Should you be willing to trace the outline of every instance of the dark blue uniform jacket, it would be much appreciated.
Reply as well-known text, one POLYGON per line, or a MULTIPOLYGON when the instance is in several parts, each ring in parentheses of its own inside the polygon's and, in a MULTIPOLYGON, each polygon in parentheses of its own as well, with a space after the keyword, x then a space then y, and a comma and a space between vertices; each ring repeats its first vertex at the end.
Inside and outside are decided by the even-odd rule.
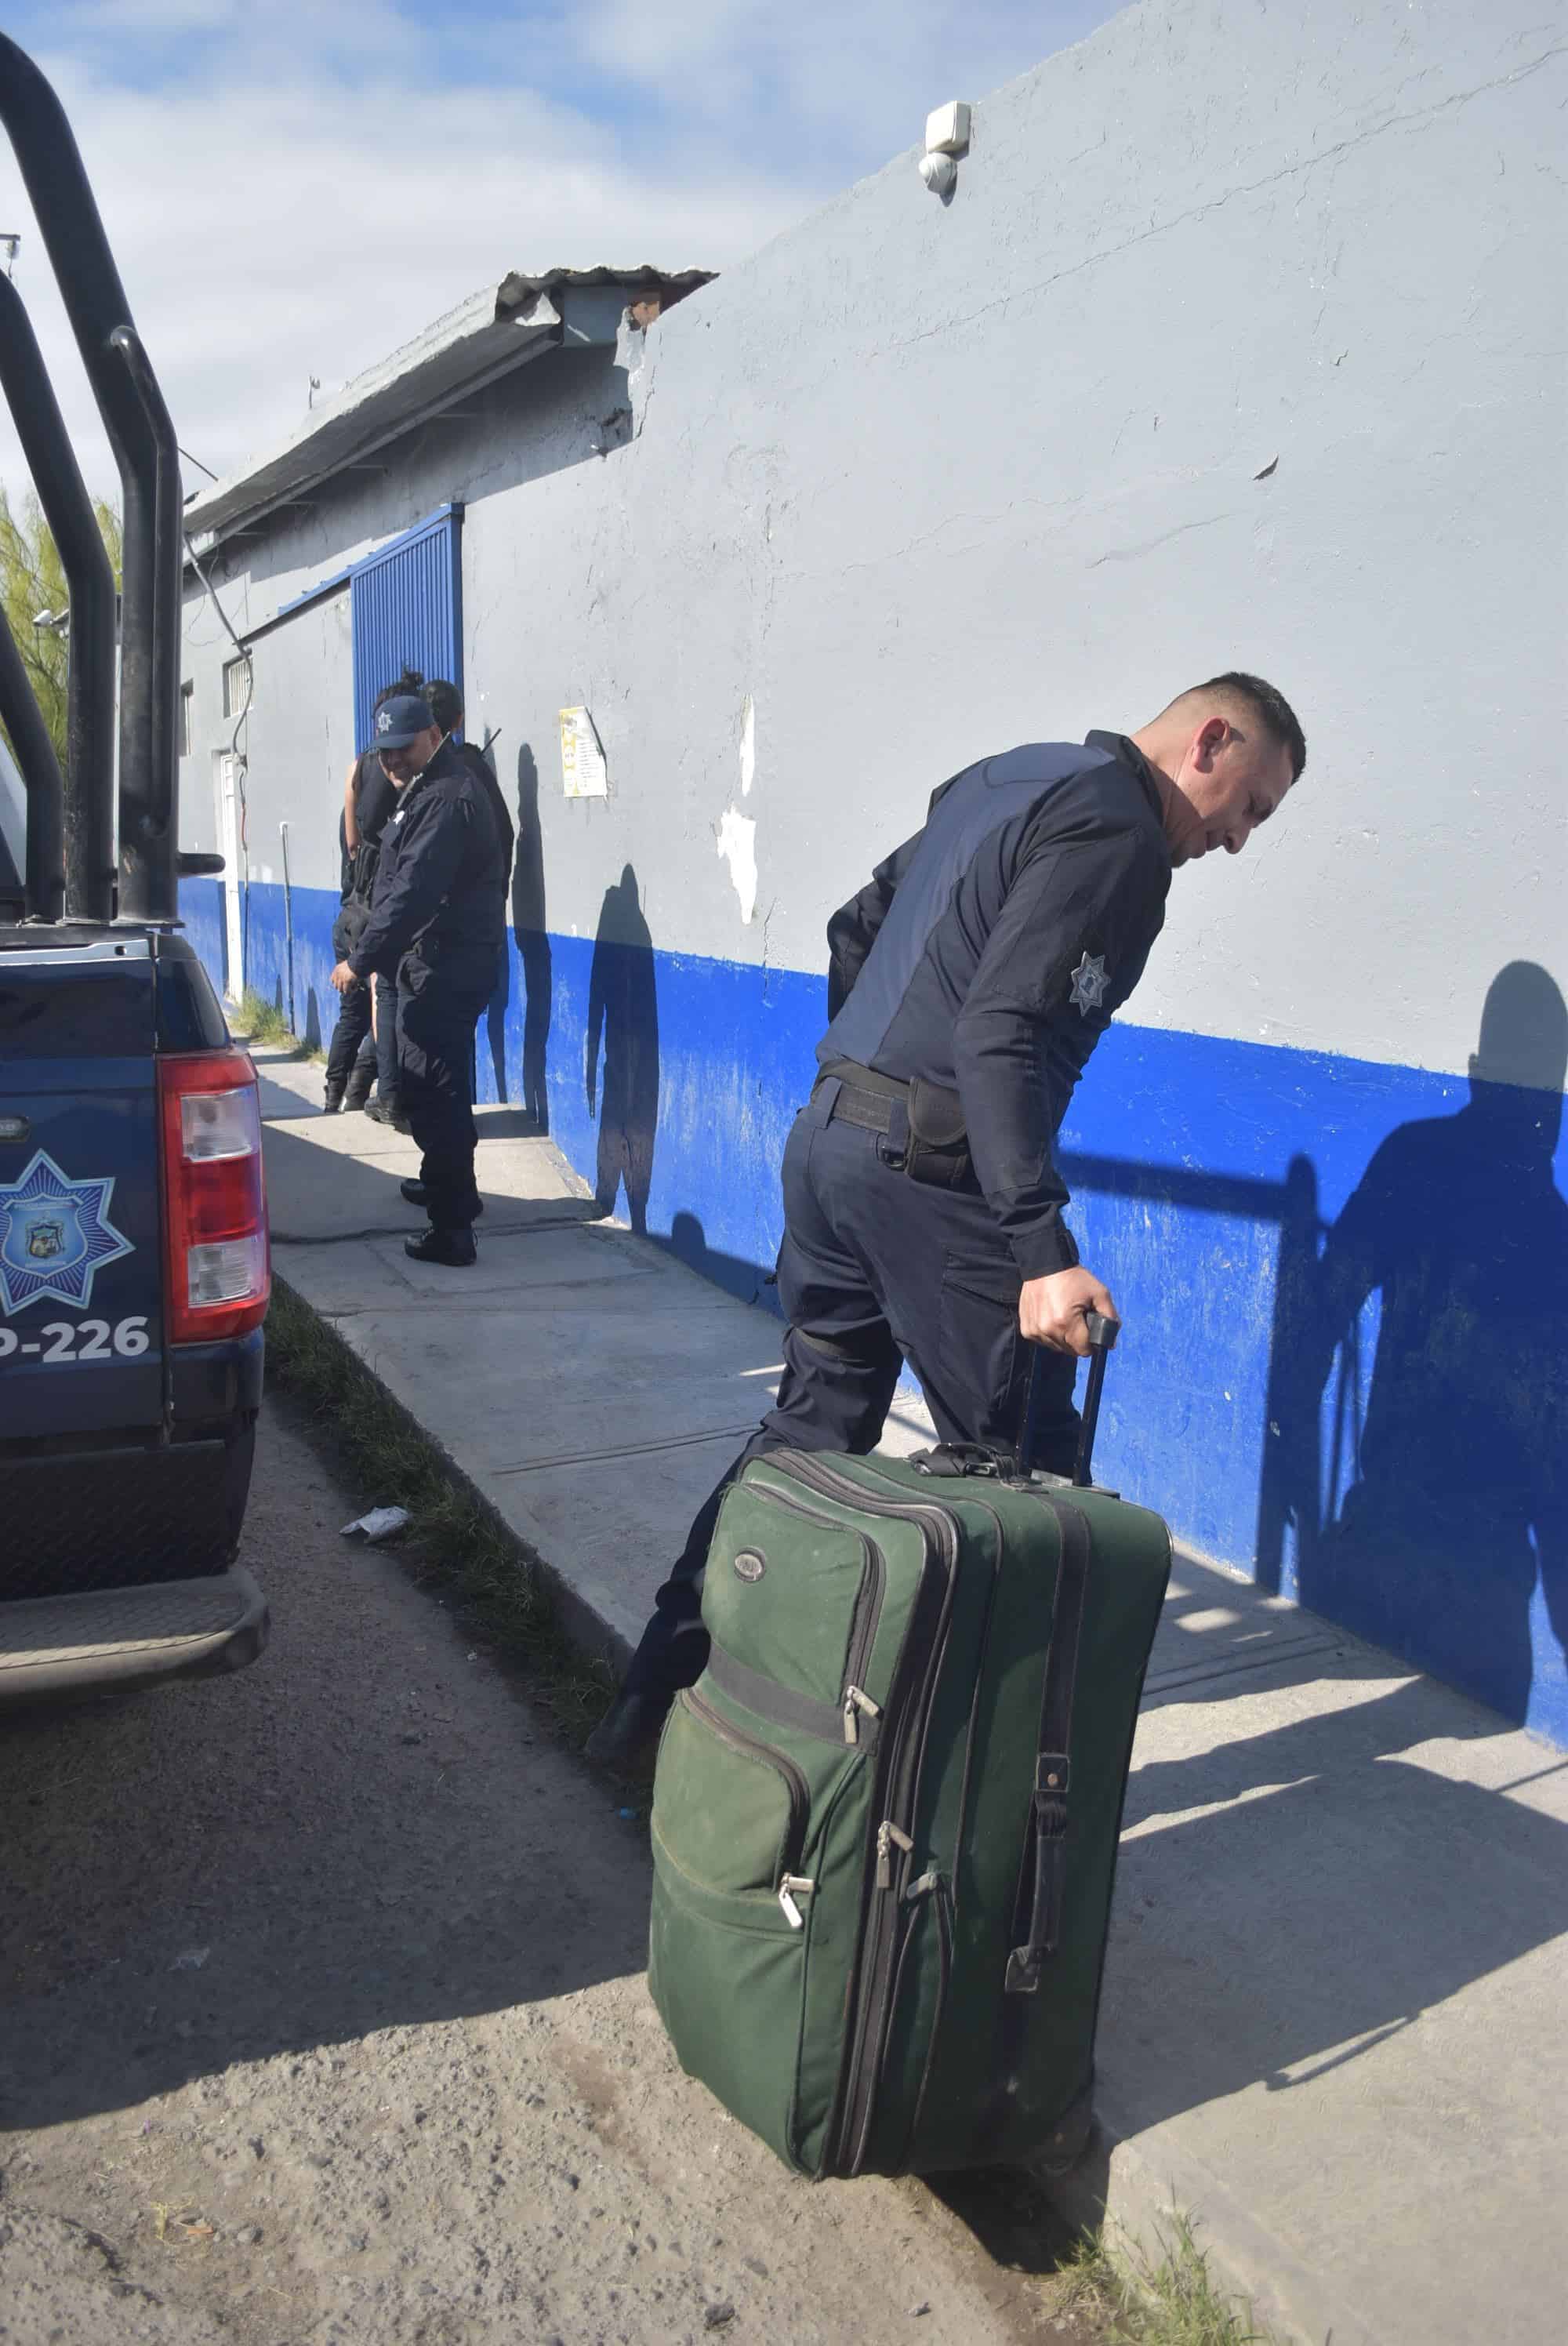
POLYGON ((1137 982, 1163 923, 1172 866, 1154 770, 1128 740, 1094 731, 1084 744, 1031 744, 974 765, 935 791, 924 828, 897 850, 830 923, 829 1028, 817 1051, 824 1069, 848 1060, 906 1082, 918 1077, 959 1095, 975 1177, 1025 1280, 1074 1264, 1077 1251, 1061 1217, 1068 1194, 1054 1162, 1054 1139, 1089 1054, 1137 982))
POLYGON ((444 743, 421 774, 404 789, 382 832, 371 917, 349 961, 357 976, 375 971, 392 977, 402 958, 416 947, 432 963, 494 956, 504 935, 504 895, 497 884, 499 842, 486 793, 460 753, 444 743))

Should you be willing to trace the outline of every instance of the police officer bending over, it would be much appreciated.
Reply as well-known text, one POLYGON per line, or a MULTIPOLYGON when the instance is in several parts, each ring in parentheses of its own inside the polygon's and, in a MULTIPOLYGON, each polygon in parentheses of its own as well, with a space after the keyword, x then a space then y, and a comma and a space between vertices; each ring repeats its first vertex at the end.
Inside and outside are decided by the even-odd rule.
POLYGON ((904 1360, 919 1377, 942 1441, 992 1444, 1053 1472, 1071 1472, 1079 1424, 1072 1396, 1089 1311, 1115 1316, 1111 1292, 1080 1260, 1063 1216, 1069 1197, 1054 1162, 1054 1138, 1093 1047, 1136 984, 1163 923, 1171 870, 1223 846, 1234 855, 1276 811, 1306 762, 1302 729, 1278 690, 1235 671, 1184 693, 1134 737, 1092 731, 1084 744, 1033 744, 975 764, 935 791, 923 830, 900 847, 830 923, 829 1028, 818 1047, 819 1080, 786 1146, 778 1291, 789 1323, 778 1402, 697 1516, 611 1711, 588 1740, 588 1756, 615 1766, 634 1759, 707 1661, 697 1584, 724 1490, 748 1459, 780 1446, 869 1454, 879 1441, 904 1360))
POLYGON ((462 1268, 477 1259, 472 1226, 481 1209, 473 1169, 477 1136, 472 1113, 471 1047, 475 1022, 494 988, 504 933, 504 896, 495 882, 499 845, 486 796, 458 753, 446 742, 423 699, 410 694, 390 699, 375 715, 375 747, 399 800, 384 828, 371 917, 352 952, 331 970, 331 983, 341 995, 376 973, 397 979, 397 1052, 400 1099, 423 1158, 420 1179, 401 1185, 409 1201, 425 1206, 432 1228, 404 1246, 413 1259, 462 1268))

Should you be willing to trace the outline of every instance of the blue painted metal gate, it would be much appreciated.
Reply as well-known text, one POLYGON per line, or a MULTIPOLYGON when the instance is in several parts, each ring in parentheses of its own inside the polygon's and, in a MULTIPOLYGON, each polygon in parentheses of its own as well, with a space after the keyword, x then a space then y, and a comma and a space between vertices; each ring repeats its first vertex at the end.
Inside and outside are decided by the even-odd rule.
POLYGON ((372 704, 379 691, 410 666, 429 678, 445 678, 462 689, 461 505, 447 505, 350 569, 351 618, 356 744, 362 749, 371 741, 372 704))

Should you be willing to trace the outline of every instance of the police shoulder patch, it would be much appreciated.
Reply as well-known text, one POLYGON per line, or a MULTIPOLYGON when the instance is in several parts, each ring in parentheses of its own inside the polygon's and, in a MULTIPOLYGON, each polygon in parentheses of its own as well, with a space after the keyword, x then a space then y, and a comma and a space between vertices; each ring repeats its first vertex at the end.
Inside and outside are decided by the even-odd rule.
POLYGON ((1073 972, 1070 999, 1084 1017, 1093 1010, 1101 1006, 1109 984, 1105 957, 1102 955, 1090 955, 1085 948, 1078 965, 1073 972))

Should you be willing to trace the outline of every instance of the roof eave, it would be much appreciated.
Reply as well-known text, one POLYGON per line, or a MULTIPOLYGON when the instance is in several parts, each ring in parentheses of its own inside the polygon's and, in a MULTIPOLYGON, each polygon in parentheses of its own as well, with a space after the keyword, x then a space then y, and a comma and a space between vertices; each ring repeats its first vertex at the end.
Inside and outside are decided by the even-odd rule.
POLYGON ((531 291, 524 301, 503 309, 494 291, 460 305, 413 342, 352 381, 272 454, 239 474, 204 489, 184 508, 185 533, 205 552, 288 505, 311 503, 310 492, 335 475, 368 461, 380 449, 433 414, 554 346, 561 339, 562 313, 545 291, 531 291))
POLYGON ((624 286, 628 300, 657 291, 677 300, 712 279, 710 270, 671 270, 645 267, 552 270, 538 278, 516 271, 449 311, 418 337, 354 379, 265 458, 198 493, 184 507, 185 534, 201 555, 251 531, 274 512, 314 502, 311 493, 337 474, 369 463, 378 451, 424 420, 563 342, 572 290, 624 286))

